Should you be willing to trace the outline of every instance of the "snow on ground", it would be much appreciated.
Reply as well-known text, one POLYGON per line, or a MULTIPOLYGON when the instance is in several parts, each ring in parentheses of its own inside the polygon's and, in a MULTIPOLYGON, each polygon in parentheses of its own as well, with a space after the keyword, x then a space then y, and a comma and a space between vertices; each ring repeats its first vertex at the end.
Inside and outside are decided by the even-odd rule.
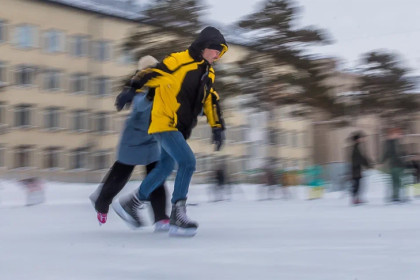
MULTIPOLYGON (((375 174, 367 178, 368 190, 365 195, 370 203, 355 207, 349 205, 349 197, 340 192, 328 193, 320 200, 306 200, 306 188, 296 187, 291 189, 293 197, 289 199, 259 200, 263 187, 256 185, 240 185, 234 187, 231 201, 208 203, 208 185, 193 185, 190 189, 189 202, 198 204, 188 208, 189 215, 200 222, 199 233, 193 238, 169 238, 166 233, 153 233, 153 227, 132 231, 111 210, 107 225, 99 227, 92 207, 87 197, 97 186, 93 184, 72 184, 52 182, 46 182, 46 203, 25 208, 23 191, 14 181, 0 181, 0 280, 26 279, 35 280, 71 280, 158 279, 192 280, 201 279, 285 279, 336 280, 391 279, 420 280, 420 225, 419 220, 420 202, 414 199, 405 204, 388 204, 384 202, 385 184, 375 174)), ((125 193, 137 186, 139 182, 130 182, 125 193)))

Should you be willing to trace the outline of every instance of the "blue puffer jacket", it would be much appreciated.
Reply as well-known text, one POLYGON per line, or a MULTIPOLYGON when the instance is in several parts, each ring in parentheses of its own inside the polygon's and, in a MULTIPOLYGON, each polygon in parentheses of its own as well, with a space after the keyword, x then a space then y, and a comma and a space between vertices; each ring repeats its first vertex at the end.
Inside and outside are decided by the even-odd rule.
POLYGON ((121 163, 129 165, 145 165, 160 160, 160 147, 154 136, 148 134, 148 130, 150 121, 150 114, 152 107, 152 102, 147 99, 145 93, 140 93, 135 96, 132 103, 132 109, 131 113, 127 119, 119 143, 117 159, 121 163))

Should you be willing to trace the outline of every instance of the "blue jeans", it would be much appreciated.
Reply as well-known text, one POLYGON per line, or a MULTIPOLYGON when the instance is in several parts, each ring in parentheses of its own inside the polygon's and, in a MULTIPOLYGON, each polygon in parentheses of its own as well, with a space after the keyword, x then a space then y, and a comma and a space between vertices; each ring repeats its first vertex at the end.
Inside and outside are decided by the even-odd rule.
POLYGON ((193 174, 195 170, 196 162, 194 154, 181 133, 178 131, 171 131, 167 132, 153 134, 159 142, 161 149, 161 156, 156 166, 146 177, 141 184, 138 191, 138 196, 140 200, 147 200, 152 192, 163 183, 172 172, 176 162, 178 166, 177 174, 175 180, 171 202, 175 203, 179 200, 183 200, 187 198, 188 189, 193 174))

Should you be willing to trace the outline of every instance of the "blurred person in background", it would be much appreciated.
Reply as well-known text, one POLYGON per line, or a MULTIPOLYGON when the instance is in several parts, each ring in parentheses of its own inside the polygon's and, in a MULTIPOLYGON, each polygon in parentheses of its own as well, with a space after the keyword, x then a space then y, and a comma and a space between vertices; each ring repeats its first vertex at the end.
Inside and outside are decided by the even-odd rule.
POLYGON ((387 139, 385 143, 382 157, 381 162, 383 163, 388 162, 388 166, 392 181, 392 193, 390 199, 391 202, 401 202, 401 191, 402 183, 401 178, 404 170, 405 164, 403 160, 404 154, 400 145, 399 140, 402 136, 401 128, 392 128, 388 130, 387 139))
POLYGON ((353 181, 351 190, 352 196, 352 203, 355 205, 366 202, 360 198, 360 183, 362 176, 362 171, 363 167, 368 168, 372 168, 372 161, 368 158, 366 154, 361 151, 361 145, 365 142, 366 136, 362 131, 353 134, 352 138, 353 146, 351 156, 351 163, 352 181, 353 181))
POLYGON ((218 163, 214 172, 215 182, 215 184, 213 189, 214 199, 213 201, 215 202, 224 200, 224 193, 226 182, 226 170, 225 172, 226 167, 224 162, 219 162, 221 163, 218 163))
MULTIPOLYGON (((271 199, 275 198, 276 190, 278 186, 278 179, 275 172, 274 168, 272 166, 273 163, 266 164, 263 170, 264 182, 264 186, 266 189, 266 197, 265 199, 271 199)), ((264 199, 263 196, 261 196, 262 201, 264 199)))
MULTIPOLYGON (((135 96, 132 101, 132 109, 126 120, 118 146, 117 159, 105 177, 102 184, 98 187, 96 191, 89 197, 97 212, 97 218, 100 225, 106 223, 109 208, 114 198, 124 187, 128 181, 136 165, 145 165, 146 173, 150 173, 156 165, 160 157, 160 151, 157 140, 152 136, 147 133, 150 117, 152 102, 146 98, 148 90, 144 90, 135 96)), ((155 231, 165 231, 169 230, 169 218, 166 212, 166 191, 163 181, 150 195, 150 201, 154 216, 155 226, 155 231)), ((145 56, 140 59, 138 65, 138 71, 142 71, 147 68, 155 66, 158 62, 153 56, 145 56)), ((145 225, 138 222, 135 224, 134 228, 145 225)), ((135 210, 132 215, 139 215, 135 210)), ((125 90, 131 90, 128 86, 125 90)), ((120 110, 123 108, 116 108, 120 110)), ((149 90, 154 91, 154 89, 149 90)))
MULTIPOLYGON (((158 141, 161 148, 161 156, 157 165, 145 178, 135 193, 119 199, 113 203, 113 208, 122 219, 129 224, 138 219, 131 214, 134 208, 139 208, 150 199, 151 192, 161 185, 172 172, 177 162, 178 168, 171 200, 172 204, 169 235, 194 236, 199 225, 187 217, 186 210, 187 193, 192 176, 195 170, 196 160, 194 155, 186 140, 190 137, 192 130, 196 125, 198 115, 205 114, 213 133, 213 141, 216 145, 216 151, 221 148, 224 138, 224 125, 219 104, 219 96, 213 88, 215 74, 212 64, 222 56, 228 49, 226 42, 220 31, 213 27, 205 27, 186 51, 171 54, 155 67, 139 73, 132 83, 134 88, 139 89, 145 86, 155 89, 147 94, 147 98, 153 101, 151 117, 148 133, 153 135, 158 141)), ((133 97, 128 94, 120 96, 117 101, 118 108, 122 106, 133 97)))
POLYGON ((412 156, 410 164, 413 170, 414 183, 420 183, 420 155, 417 153, 416 153, 412 156))
POLYGON ((31 206, 43 203, 45 200, 45 196, 44 185, 42 181, 39 178, 35 177, 29 177, 31 178, 24 179, 20 181, 26 193, 26 206, 31 206))

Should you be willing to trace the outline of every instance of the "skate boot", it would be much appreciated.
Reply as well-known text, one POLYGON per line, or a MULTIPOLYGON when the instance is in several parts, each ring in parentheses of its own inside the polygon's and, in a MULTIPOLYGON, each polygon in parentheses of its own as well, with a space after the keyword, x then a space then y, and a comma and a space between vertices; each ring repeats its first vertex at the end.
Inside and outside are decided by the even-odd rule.
POLYGON ((112 207, 114 210, 120 217, 130 228, 135 229, 145 225, 140 215, 140 210, 146 207, 146 201, 140 201, 135 194, 131 194, 124 197, 122 197, 115 201, 112 205, 112 207))
POLYGON ((107 213, 103 213, 97 212, 97 218, 100 226, 101 226, 106 223, 107 219, 107 213))
POLYGON ((89 199, 97 214, 97 219, 99 223, 100 227, 101 226, 106 223, 107 219, 107 213, 102 213, 97 211, 95 205, 96 202, 99 196, 102 186, 99 186, 89 197, 89 199))
POLYGON ((172 210, 170 218, 170 222, 169 235, 172 236, 184 236, 191 237, 195 235, 197 231, 198 225, 196 222, 189 220, 186 214, 186 200, 179 200, 172 206, 172 210))
POLYGON ((154 225, 154 232, 168 232, 169 230, 170 224, 170 220, 168 219, 164 219, 157 221, 154 225))

